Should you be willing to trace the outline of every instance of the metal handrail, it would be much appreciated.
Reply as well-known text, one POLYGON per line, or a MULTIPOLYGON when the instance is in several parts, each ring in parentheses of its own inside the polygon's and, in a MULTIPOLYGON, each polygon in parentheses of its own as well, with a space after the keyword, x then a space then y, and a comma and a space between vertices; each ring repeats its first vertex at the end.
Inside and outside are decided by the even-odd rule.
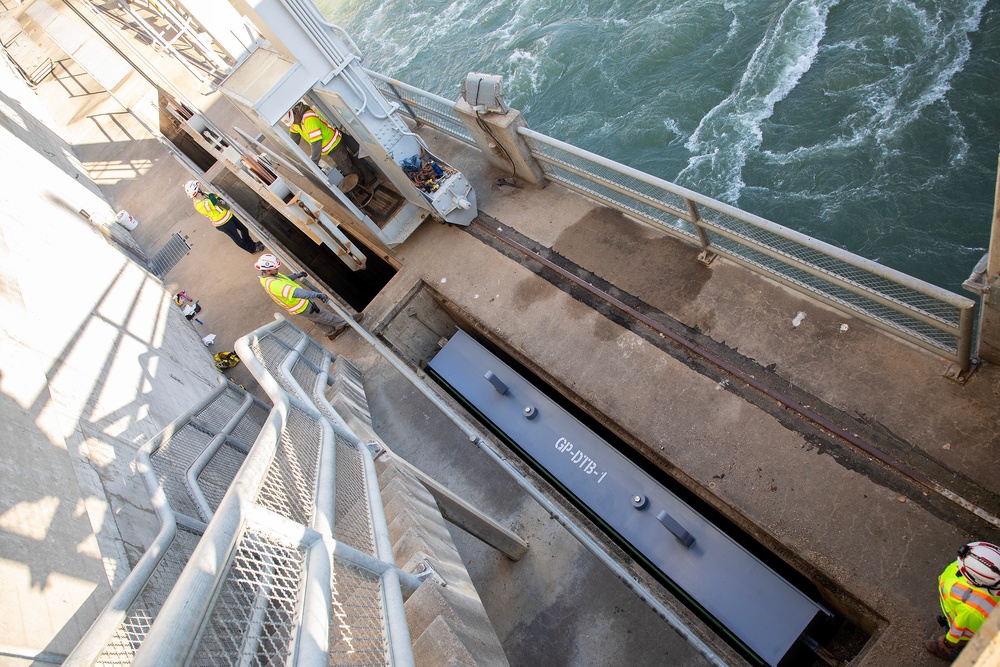
MULTIPOLYGON (((395 564, 382 562, 334 540, 334 449, 336 432, 311 404, 299 401, 280 385, 288 380, 256 354, 253 344, 286 323, 280 320, 236 341, 235 349, 275 404, 254 445, 142 645, 133 665, 187 664, 220 640, 244 654, 253 654, 266 644, 276 660, 299 665, 326 665, 332 627, 331 588, 341 561, 383 583, 381 593, 389 645, 384 649, 395 665, 413 663, 398 573, 386 574, 395 564), (295 488, 277 494, 275 485, 280 484, 282 457, 315 465, 290 482, 295 488), (293 419, 305 419, 319 434, 318 442, 297 442, 293 419), (298 507, 274 507, 275 501, 261 502, 265 494, 307 504, 305 523, 295 518, 298 507), (246 589, 253 590, 260 601, 246 601, 246 589), (243 593, 242 597, 228 594, 232 589, 243 593), (387 581, 395 582, 395 588, 383 584, 387 581)), ((282 346, 286 358, 278 361, 284 368, 287 357, 299 354, 295 349, 282 346)))
MULTIPOLYGON (((367 554, 335 539, 336 530, 332 499, 317 512, 313 528, 322 534, 331 550, 331 558, 341 559, 378 577, 382 584, 385 632, 394 666, 412 664, 413 658, 403 603, 403 595, 412 593, 421 584, 419 578, 398 568, 395 563, 371 453, 365 446, 356 448, 362 457, 365 482, 365 497, 369 510, 375 550, 375 554, 367 554)), ((313 344, 306 334, 277 314, 275 321, 236 341, 235 350, 276 406, 294 407, 322 425, 324 437, 323 449, 333 455, 334 437, 343 437, 347 442, 359 443, 358 437, 342 424, 334 424, 319 411, 291 374, 292 367, 300 359, 305 348, 313 344), (285 349, 284 357, 276 362, 262 359, 254 350, 254 343, 269 337, 285 349), (279 330, 295 333, 299 340, 287 341, 272 335, 279 330)), ((325 473, 327 480, 320 485, 332 492, 334 488, 333 465, 325 473)), ((329 366, 331 356, 325 349, 319 348, 324 356, 319 366, 329 366)))
POLYGON ((369 69, 364 69, 377 88, 384 94, 394 97, 409 116, 418 124, 425 124, 473 147, 478 148, 477 144, 462 122, 454 112, 455 101, 436 95, 369 69), (411 96, 408 100, 404 94, 411 96))
POLYGON ((974 301, 716 200, 529 129, 521 127, 518 131, 547 176, 605 205, 616 207, 631 217, 690 242, 696 241, 705 255, 718 254, 844 312, 867 321, 891 333, 957 362, 962 373, 970 368, 975 305, 974 301), (643 206, 672 216, 674 223, 642 210, 643 206), (637 186, 647 186, 654 194, 636 191, 637 186), (616 193, 620 198, 602 193, 599 189, 616 193), (670 197, 676 198, 678 205, 669 204, 670 197), (602 174, 592 174, 588 166, 602 174))
MULTIPOLYGON (((264 406, 262 402, 228 382, 221 380, 218 386, 187 411, 175 419, 151 440, 143 445, 136 454, 136 467, 161 526, 158 534, 124 582, 66 659, 63 664, 82 667, 98 664, 120 663, 134 655, 136 645, 142 645, 145 637, 134 621, 127 627, 132 609, 161 564, 168 565, 168 555, 180 528, 199 535, 204 531, 206 525, 197 518, 176 513, 169 503, 167 494, 151 459, 155 452, 168 445, 188 427, 199 422, 196 416, 211 410, 227 391, 242 397, 242 403, 216 434, 209 447, 213 452, 218 448, 215 441, 223 441, 232 434, 254 404, 264 406), (128 656, 112 655, 125 646, 129 647, 128 656), (125 637, 117 645, 115 637, 124 633, 125 637)), ((137 617, 151 623, 158 617, 148 609, 141 609, 137 617)), ((194 496, 204 498, 195 480, 195 486, 188 490, 194 496)), ((179 479, 185 471, 177 470, 173 474, 179 479)), ((207 428, 201 423, 199 430, 207 428)), ((199 466, 204 468, 206 461, 199 466)))
MULTIPOLYGON (((956 362, 962 374, 970 369, 976 305, 975 301, 693 191, 521 126, 518 131, 546 177, 604 206, 610 206, 643 223, 688 242, 697 244, 706 258, 717 254, 837 309, 956 362), (635 188, 637 184, 649 189, 646 193, 635 188)), ((478 148, 454 109, 455 102, 370 70, 365 70, 384 92, 394 95, 413 119, 478 148)))
POLYGON ((177 665, 220 661, 230 664, 234 656, 264 655, 266 661, 294 665, 326 665, 332 652, 369 665, 372 658, 404 667, 414 662, 403 602, 423 581, 396 566, 371 453, 343 423, 331 424, 294 380, 295 363, 302 362, 325 383, 332 355, 281 318, 236 342, 235 349, 275 404, 263 421, 246 413, 259 400, 225 382, 138 451, 137 464, 161 522, 161 533, 66 662, 80 666, 126 662, 138 665, 177 665), (228 489, 215 511, 199 488, 199 475, 226 442, 244 459, 237 472, 230 472, 231 457, 216 467, 214 477, 228 489), (173 573, 153 588, 152 609, 145 587, 162 563, 173 573), (183 541, 182 558, 166 556, 181 529, 200 537, 183 541), (338 537, 341 519, 352 537, 369 531, 360 549, 338 537), (333 606, 342 605, 359 624, 344 631, 344 619, 334 616, 333 606), (346 507, 368 507, 338 517, 335 506, 343 495, 346 507), (368 651, 357 653, 357 638, 338 634, 358 631, 368 651), (236 434, 245 417, 254 423, 252 430, 236 434), (239 440, 257 434, 248 452, 239 440), (337 466, 347 466, 342 488, 337 466), (184 507, 184 514, 169 505, 174 499, 184 507), (370 631, 381 618, 382 633, 370 631), (266 338, 271 358, 262 352, 266 338), (162 460, 155 457, 169 443, 162 460))

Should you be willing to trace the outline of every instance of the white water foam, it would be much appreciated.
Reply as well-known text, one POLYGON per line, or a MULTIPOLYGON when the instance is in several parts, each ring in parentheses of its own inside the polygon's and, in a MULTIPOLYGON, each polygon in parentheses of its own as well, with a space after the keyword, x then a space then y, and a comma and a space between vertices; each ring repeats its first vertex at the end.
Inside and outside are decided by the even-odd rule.
POLYGON ((737 203, 743 186, 742 172, 749 152, 759 147, 762 140, 761 123, 772 115, 776 104, 789 94, 812 65, 826 30, 826 19, 830 9, 838 4, 841 0, 815 0, 811 3, 793 0, 782 13, 756 49, 736 90, 705 115, 685 145, 693 154, 676 180, 694 184, 711 183, 715 196, 731 203, 737 203))
POLYGON ((946 145, 948 156, 937 169, 928 170, 910 187, 927 190, 948 179, 968 158, 970 145, 960 118, 948 101, 953 78, 965 65, 971 54, 970 33, 978 29, 985 2, 962 5, 958 16, 948 15, 940 7, 934 15, 906 0, 891 0, 874 9, 892 18, 891 24, 894 34, 866 36, 858 35, 847 41, 829 44, 820 49, 819 59, 849 60, 857 64, 851 69, 867 72, 868 80, 851 86, 837 88, 828 93, 853 100, 853 113, 844 116, 822 142, 785 151, 760 151, 764 163, 774 165, 815 165, 852 156, 856 159, 870 159, 872 163, 871 179, 836 191, 820 188, 813 194, 825 199, 822 209, 824 219, 834 217, 842 203, 848 199, 881 198, 882 186, 887 192, 899 189, 891 177, 914 134, 913 125, 926 121, 928 109, 935 106, 935 134, 941 144, 946 145))

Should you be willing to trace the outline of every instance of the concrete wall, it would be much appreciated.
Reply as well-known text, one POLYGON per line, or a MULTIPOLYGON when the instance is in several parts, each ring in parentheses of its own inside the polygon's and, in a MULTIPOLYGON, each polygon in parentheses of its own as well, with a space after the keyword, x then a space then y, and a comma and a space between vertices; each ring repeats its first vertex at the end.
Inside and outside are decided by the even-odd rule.
POLYGON ((66 655, 154 536, 158 525, 132 467, 136 449, 212 388, 221 378, 191 322, 184 320, 161 281, 130 259, 112 239, 128 239, 128 232, 114 227, 115 211, 81 166, 74 150, 34 94, 5 67, 0 67, 0 146, 6 166, 0 194, 0 454, 0 597, 5 601, 0 620, 0 642, 8 653, 66 655))

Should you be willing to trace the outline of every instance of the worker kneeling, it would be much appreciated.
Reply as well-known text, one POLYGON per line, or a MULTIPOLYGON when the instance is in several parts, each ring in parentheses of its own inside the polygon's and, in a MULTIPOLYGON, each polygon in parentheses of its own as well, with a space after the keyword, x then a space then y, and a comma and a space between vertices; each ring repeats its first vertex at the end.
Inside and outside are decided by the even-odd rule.
POLYGON ((1000 600, 1000 548, 987 542, 974 542, 963 546, 958 552, 958 559, 949 565, 940 576, 938 586, 941 606, 948 630, 943 636, 925 642, 925 648, 934 655, 948 661, 953 661, 979 629, 1000 600))
MULTIPOLYGON (((275 255, 268 253, 260 256, 254 267, 260 271, 260 281, 266 293, 278 304, 291 314, 300 315, 312 321, 324 329, 329 339, 333 340, 347 328, 346 321, 338 315, 315 304, 314 299, 326 302, 330 299, 326 294, 301 287, 294 281, 305 276, 305 271, 287 276, 279 273, 280 262, 275 255)), ((353 316, 358 323, 363 320, 363 312, 353 316)))

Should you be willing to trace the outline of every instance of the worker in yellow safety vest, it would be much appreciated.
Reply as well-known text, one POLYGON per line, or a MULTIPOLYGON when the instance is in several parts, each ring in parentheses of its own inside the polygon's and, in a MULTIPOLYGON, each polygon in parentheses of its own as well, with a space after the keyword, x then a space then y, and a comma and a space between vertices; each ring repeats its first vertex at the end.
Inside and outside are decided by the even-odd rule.
POLYGON ((310 146, 310 159, 319 167, 323 156, 329 156, 335 162, 338 169, 345 174, 356 173, 364 187, 373 184, 377 178, 371 169, 357 155, 359 148, 357 143, 331 124, 322 116, 303 102, 298 102, 286 115, 284 119, 289 126, 291 139, 298 145, 303 137, 310 146))
MULTIPOLYGON (((328 338, 332 340, 342 333, 347 327, 346 321, 340 316, 315 304, 314 300, 329 302, 329 297, 324 293, 306 289, 298 285, 295 280, 305 276, 304 272, 286 276, 278 272, 281 263, 275 255, 268 253, 260 256, 254 267, 260 271, 260 282, 267 295, 290 314, 301 315, 314 322, 325 330, 328 338)), ((360 323, 363 319, 364 313, 357 313, 353 319, 360 323)))
POLYGON ((1000 548, 987 542, 974 542, 963 546, 958 553, 958 559, 947 566, 939 578, 938 586, 941 608, 944 615, 938 619, 942 626, 947 627, 947 632, 939 638, 925 641, 925 648, 935 656, 950 662, 954 660, 967 643, 979 629, 1000 600, 1000 548))
POLYGON ((189 180, 184 187, 187 196, 193 200, 194 208, 203 215, 209 218, 215 228, 229 236, 235 244, 248 253, 253 254, 262 251, 264 247, 263 243, 253 241, 247 228, 235 216, 223 200, 216 193, 202 192, 199 181, 189 180))

